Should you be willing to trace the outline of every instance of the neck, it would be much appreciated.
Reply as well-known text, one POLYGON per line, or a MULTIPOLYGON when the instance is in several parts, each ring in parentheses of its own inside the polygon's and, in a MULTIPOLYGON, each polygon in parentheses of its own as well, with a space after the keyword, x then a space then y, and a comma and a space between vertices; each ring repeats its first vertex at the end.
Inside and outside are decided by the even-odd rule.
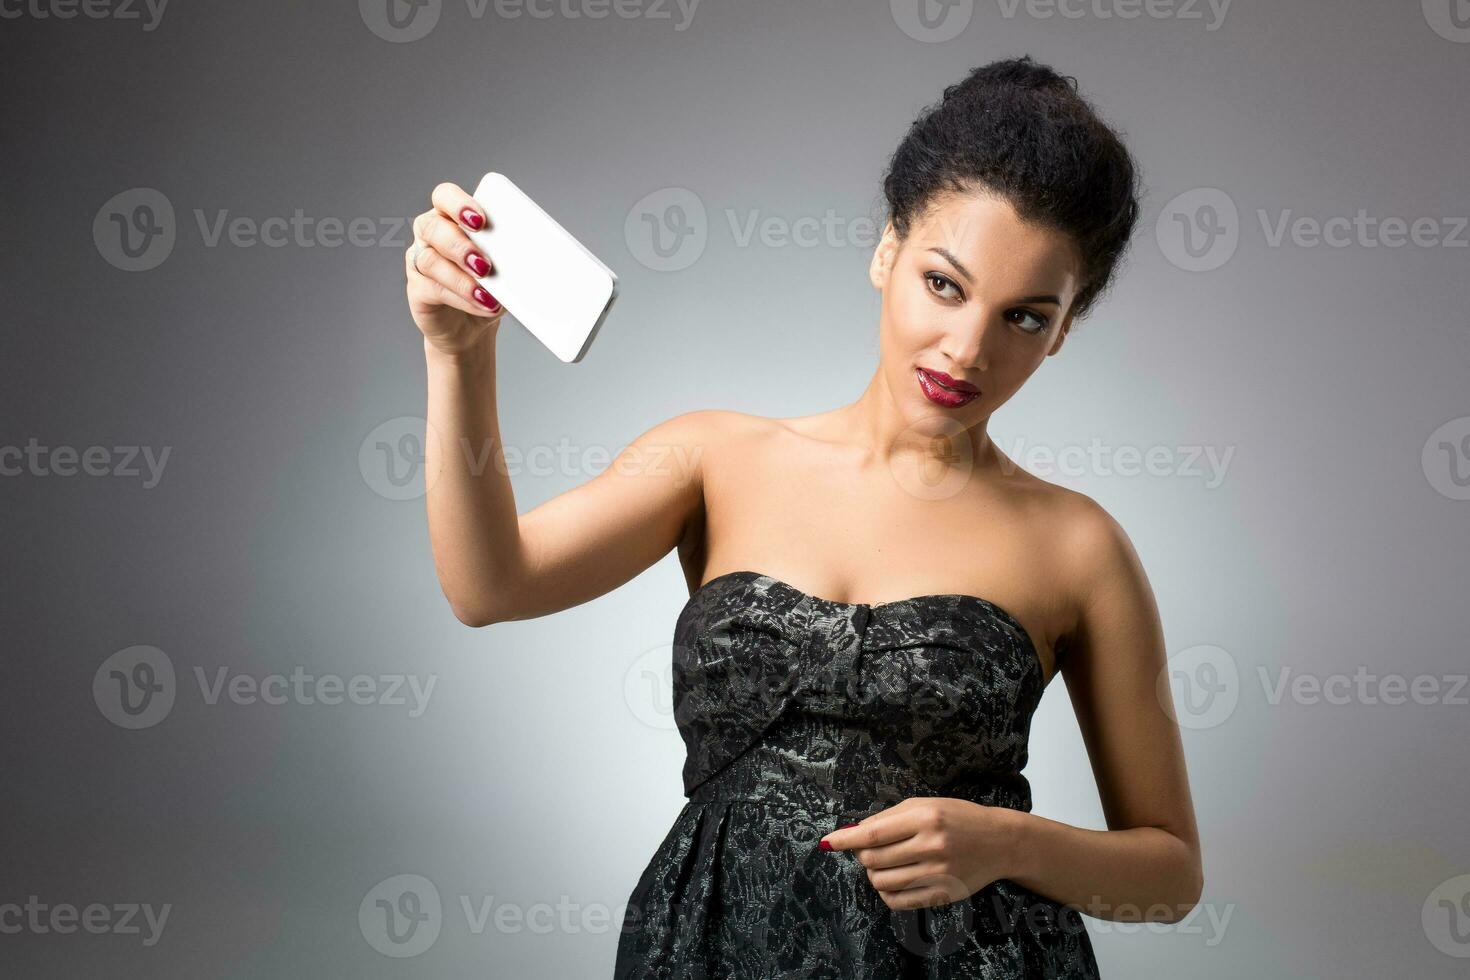
POLYGON ((948 410, 930 405, 918 420, 910 420, 901 411, 880 365, 859 398, 838 410, 837 419, 844 440, 856 443, 877 463, 889 466, 918 464, 930 470, 936 467, 973 470, 987 467, 996 461, 995 448, 988 435, 988 416, 965 428, 948 410))

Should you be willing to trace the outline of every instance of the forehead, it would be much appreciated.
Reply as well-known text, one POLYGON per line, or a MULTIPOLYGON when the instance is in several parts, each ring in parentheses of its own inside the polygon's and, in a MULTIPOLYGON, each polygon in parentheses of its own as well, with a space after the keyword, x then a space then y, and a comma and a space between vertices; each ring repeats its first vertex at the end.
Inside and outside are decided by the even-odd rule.
POLYGON ((980 280, 992 275, 1005 278, 1046 279, 1058 285, 1078 272, 1076 251, 1067 234, 1023 220, 1007 200, 987 192, 947 192, 934 196, 927 211, 912 223, 905 245, 907 250, 943 261, 931 248, 945 248, 967 269, 980 280))

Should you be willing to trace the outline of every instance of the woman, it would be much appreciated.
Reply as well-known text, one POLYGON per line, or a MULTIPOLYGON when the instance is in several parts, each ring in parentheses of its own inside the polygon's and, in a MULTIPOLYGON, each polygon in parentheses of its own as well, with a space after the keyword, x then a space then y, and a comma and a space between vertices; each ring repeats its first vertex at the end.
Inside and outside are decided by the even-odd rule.
POLYGON ((442 183, 416 222, 406 290, 428 357, 429 519, 438 576, 457 617, 471 626, 543 616, 606 594, 677 547, 692 591, 674 627, 676 719, 687 745, 686 804, 632 891, 618 948, 617 977, 1094 977, 1098 970, 1078 910, 1103 918, 1177 922, 1196 904, 1202 887, 1200 850, 1178 732, 1155 687, 1167 664, 1155 599, 1126 534, 1092 499, 1033 477, 1004 457, 987 435, 988 420, 1062 344, 1109 283, 1138 217, 1136 172, 1127 150, 1065 78, 1026 57, 978 67, 914 123, 891 160, 884 186, 890 216, 869 268, 881 297, 879 365, 857 401, 811 417, 773 419, 715 410, 687 412, 646 431, 598 477, 518 517, 504 467, 478 465, 451 446, 498 447, 494 344, 501 310, 469 274, 489 267, 463 233, 486 219, 462 188, 442 183), (1030 719, 1046 683, 1063 673, 1091 757, 1109 830, 1080 829, 1033 814, 1024 767, 1030 719))

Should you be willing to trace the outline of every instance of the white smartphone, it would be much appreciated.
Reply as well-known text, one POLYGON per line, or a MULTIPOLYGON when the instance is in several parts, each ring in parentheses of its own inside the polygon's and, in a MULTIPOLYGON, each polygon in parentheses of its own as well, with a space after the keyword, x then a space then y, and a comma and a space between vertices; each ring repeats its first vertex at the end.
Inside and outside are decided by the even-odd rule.
POLYGON ((487 227, 478 231, 466 229, 466 233, 492 264, 490 275, 475 278, 519 322, 564 363, 580 362, 607 316, 617 293, 617 276, 501 172, 485 174, 472 195, 488 217, 487 227))

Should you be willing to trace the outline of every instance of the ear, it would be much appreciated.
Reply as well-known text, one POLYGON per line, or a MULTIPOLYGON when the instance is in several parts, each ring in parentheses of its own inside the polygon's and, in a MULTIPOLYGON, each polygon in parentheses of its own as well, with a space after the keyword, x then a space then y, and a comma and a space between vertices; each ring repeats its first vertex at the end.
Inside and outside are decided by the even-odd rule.
POLYGON ((885 288, 899 247, 897 234, 890 219, 886 224, 870 263, 870 280, 875 289, 881 290, 885 288))

